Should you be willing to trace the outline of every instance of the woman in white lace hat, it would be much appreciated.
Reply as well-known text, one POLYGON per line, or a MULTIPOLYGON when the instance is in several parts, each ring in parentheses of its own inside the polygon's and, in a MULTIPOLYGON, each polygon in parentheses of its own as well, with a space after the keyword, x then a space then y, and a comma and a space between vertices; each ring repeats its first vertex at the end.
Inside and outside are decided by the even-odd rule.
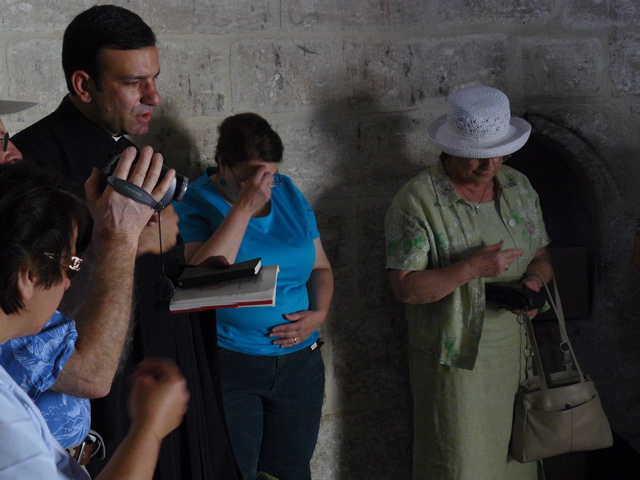
POLYGON ((550 241, 545 229, 537 195, 524 175, 502 164, 508 157, 523 146, 529 137, 531 127, 525 120, 511 116, 508 98, 500 90, 479 86, 457 90, 449 96, 447 114, 429 125, 426 135, 442 151, 439 161, 407 183, 395 197, 385 219, 387 261, 393 292, 400 301, 407 303, 406 314, 409 323, 410 373, 414 404, 414 479, 470 479, 503 480, 544 478, 538 463, 520 464, 508 456, 514 399, 523 373, 522 366, 524 329, 513 312, 486 306, 484 284, 493 281, 520 283, 533 290, 540 291, 542 277, 549 281, 553 275, 547 246, 550 241))
MULTIPOLYGON (((6 130, 1 118, 0 119, 0 164, 7 163, 13 163, 22 160, 22 154, 10 140, 10 135, 6 130)), ((22 111, 36 105, 36 103, 5 100, 0 100, 0 117, 22 111)))

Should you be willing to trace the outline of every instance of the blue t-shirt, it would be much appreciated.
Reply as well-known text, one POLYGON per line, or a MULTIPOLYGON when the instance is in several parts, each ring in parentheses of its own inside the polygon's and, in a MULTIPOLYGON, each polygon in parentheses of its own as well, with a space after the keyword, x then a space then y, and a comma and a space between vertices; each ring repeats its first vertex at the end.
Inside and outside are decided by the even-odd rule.
POLYGON ((12 339, 0 346, 0 363, 17 384, 22 388, 39 408, 54 438, 64 447, 73 447, 83 442, 89 430, 91 418, 90 401, 50 390, 50 388, 60 375, 61 370, 72 353, 78 336, 74 320, 57 311, 38 334, 12 339))
MULTIPOLYGON (((281 175, 282 183, 272 189, 271 210, 267 216, 250 219, 235 262, 261 257, 263 265, 279 265, 280 270, 276 291, 276 305, 272 307, 252 307, 217 310, 218 343, 221 348, 254 355, 281 355, 294 352, 310 345, 318 339, 317 330, 305 341, 295 346, 284 349, 270 343, 276 339, 268 337, 272 327, 287 323, 283 315, 309 309, 309 300, 306 284, 309 279, 315 260, 314 240, 319 236, 313 211, 301 192, 296 188, 288 177, 281 175)), ((208 176, 216 171, 211 167, 206 170, 204 175, 191 184, 182 202, 173 204, 180 219, 179 228, 185 242, 206 242, 232 208, 220 195, 208 176)))

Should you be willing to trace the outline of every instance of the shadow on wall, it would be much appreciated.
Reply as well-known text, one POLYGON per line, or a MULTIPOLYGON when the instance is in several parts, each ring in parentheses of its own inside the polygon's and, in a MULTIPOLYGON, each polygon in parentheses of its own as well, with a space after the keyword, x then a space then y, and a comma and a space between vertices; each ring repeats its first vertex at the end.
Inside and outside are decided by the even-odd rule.
POLYGON ((191 183, 203 173, 205 165, 202 158, 214 157, 215 144, 211 148, 211 152, 201 152, 197 142, 192 133, 179 121, 176 109, 170 105, 164 105, 156 118, 151 122, 149 133, 140 139, 136 139, 136 143, 140 146, 151 145, 155 151, 162 153, 164 161, 170 168, 175 168, 177 172, 188 177, 191 183))
POLYGON ((312 160, 320 164, 317 180, 305 178, 307 192, 313 192, 312 201, 325 248, 333 267, 335 279, 335 294, 329 318, 323 327, 323 335, 328 342, 324 351, 327 374, 327 384, 324 413, 319 440, 313 462, 314 479, 353 479, 357 478, 398 479, 410 478, 412 431, 412 409, 407 366, 407 330, 402 306, 392 295, 385 263, 384 216, 395 193, 412 177, 425 168, 410 159, 406 146, 407 132, 416 130, 415 121, 397 113, 389 114, 373 109, 361 114, 352 110, 345 111, 345 103, 328 104, 316 113, 309 132, 313 142, 328 157, 312 160))

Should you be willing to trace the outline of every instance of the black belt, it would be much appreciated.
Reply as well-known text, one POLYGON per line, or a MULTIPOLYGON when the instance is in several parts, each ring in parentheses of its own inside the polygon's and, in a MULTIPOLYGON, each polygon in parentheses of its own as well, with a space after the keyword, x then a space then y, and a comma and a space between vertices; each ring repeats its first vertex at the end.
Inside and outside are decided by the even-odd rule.
POLYGON ((318 340, 308 347, 307 347, 311 353, 312 352, 323 345, 325 343, 320 339, 318 339, 318 340))

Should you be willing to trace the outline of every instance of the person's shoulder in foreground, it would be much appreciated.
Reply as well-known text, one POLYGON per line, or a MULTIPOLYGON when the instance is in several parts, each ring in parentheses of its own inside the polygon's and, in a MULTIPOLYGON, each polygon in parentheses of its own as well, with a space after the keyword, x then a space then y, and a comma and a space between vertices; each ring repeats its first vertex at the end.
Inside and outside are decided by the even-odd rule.
MULTIPOLYGON (((61 181, 25 163, 0 165, 0 298, 0 342, 39 332, 53 315, 65 290, 70 286, 72 272, 81 264, 75 255, 77 236, 84 231, 87 222, 84 203, 61 181)), ((143 363, 134 374, 131 401, 132 429, 98 479, 134 479, 150 477, 154 469, 161 440, 181 422, 187 407, 188 393, 185 380, 171 362, 156 360, 143 363)), ((3 441, 0 451, 0 478, 36 478, 87 479, 87 475, 53 438, 37 407, 4 370, 0 367, 0 437, 3 441)), ((119 241, 124 248, 126 243, 134 256, 138 235, 153 215, 153 210, 121 195, 108 187, 104 194, 99 193, 99 179, 97 173, 86 183, 88 206, 99 231, 109 232, 108 237, 119 241)), ((114 175, 146 186, 146 192, 159 200, 168 188, 173 172, 152 190, 146 176, 153 178, 160 172, 161 162, 157 157, 149 163, 140 162, 128 176, 133 159, 131 153, 121 160, 114 175)))
POLYGON ((66 452, 48 433, 48 429, 44 420, 35 406, 20 387, 9 377, 2 367, 0 367, 0 420, 0 441, 2 445, 0 452, 0 479, 31 478, 74 478, 83 479, 88 477, 66 452), (61 470, 68 474, 52 477, 53 472, 61 470))

